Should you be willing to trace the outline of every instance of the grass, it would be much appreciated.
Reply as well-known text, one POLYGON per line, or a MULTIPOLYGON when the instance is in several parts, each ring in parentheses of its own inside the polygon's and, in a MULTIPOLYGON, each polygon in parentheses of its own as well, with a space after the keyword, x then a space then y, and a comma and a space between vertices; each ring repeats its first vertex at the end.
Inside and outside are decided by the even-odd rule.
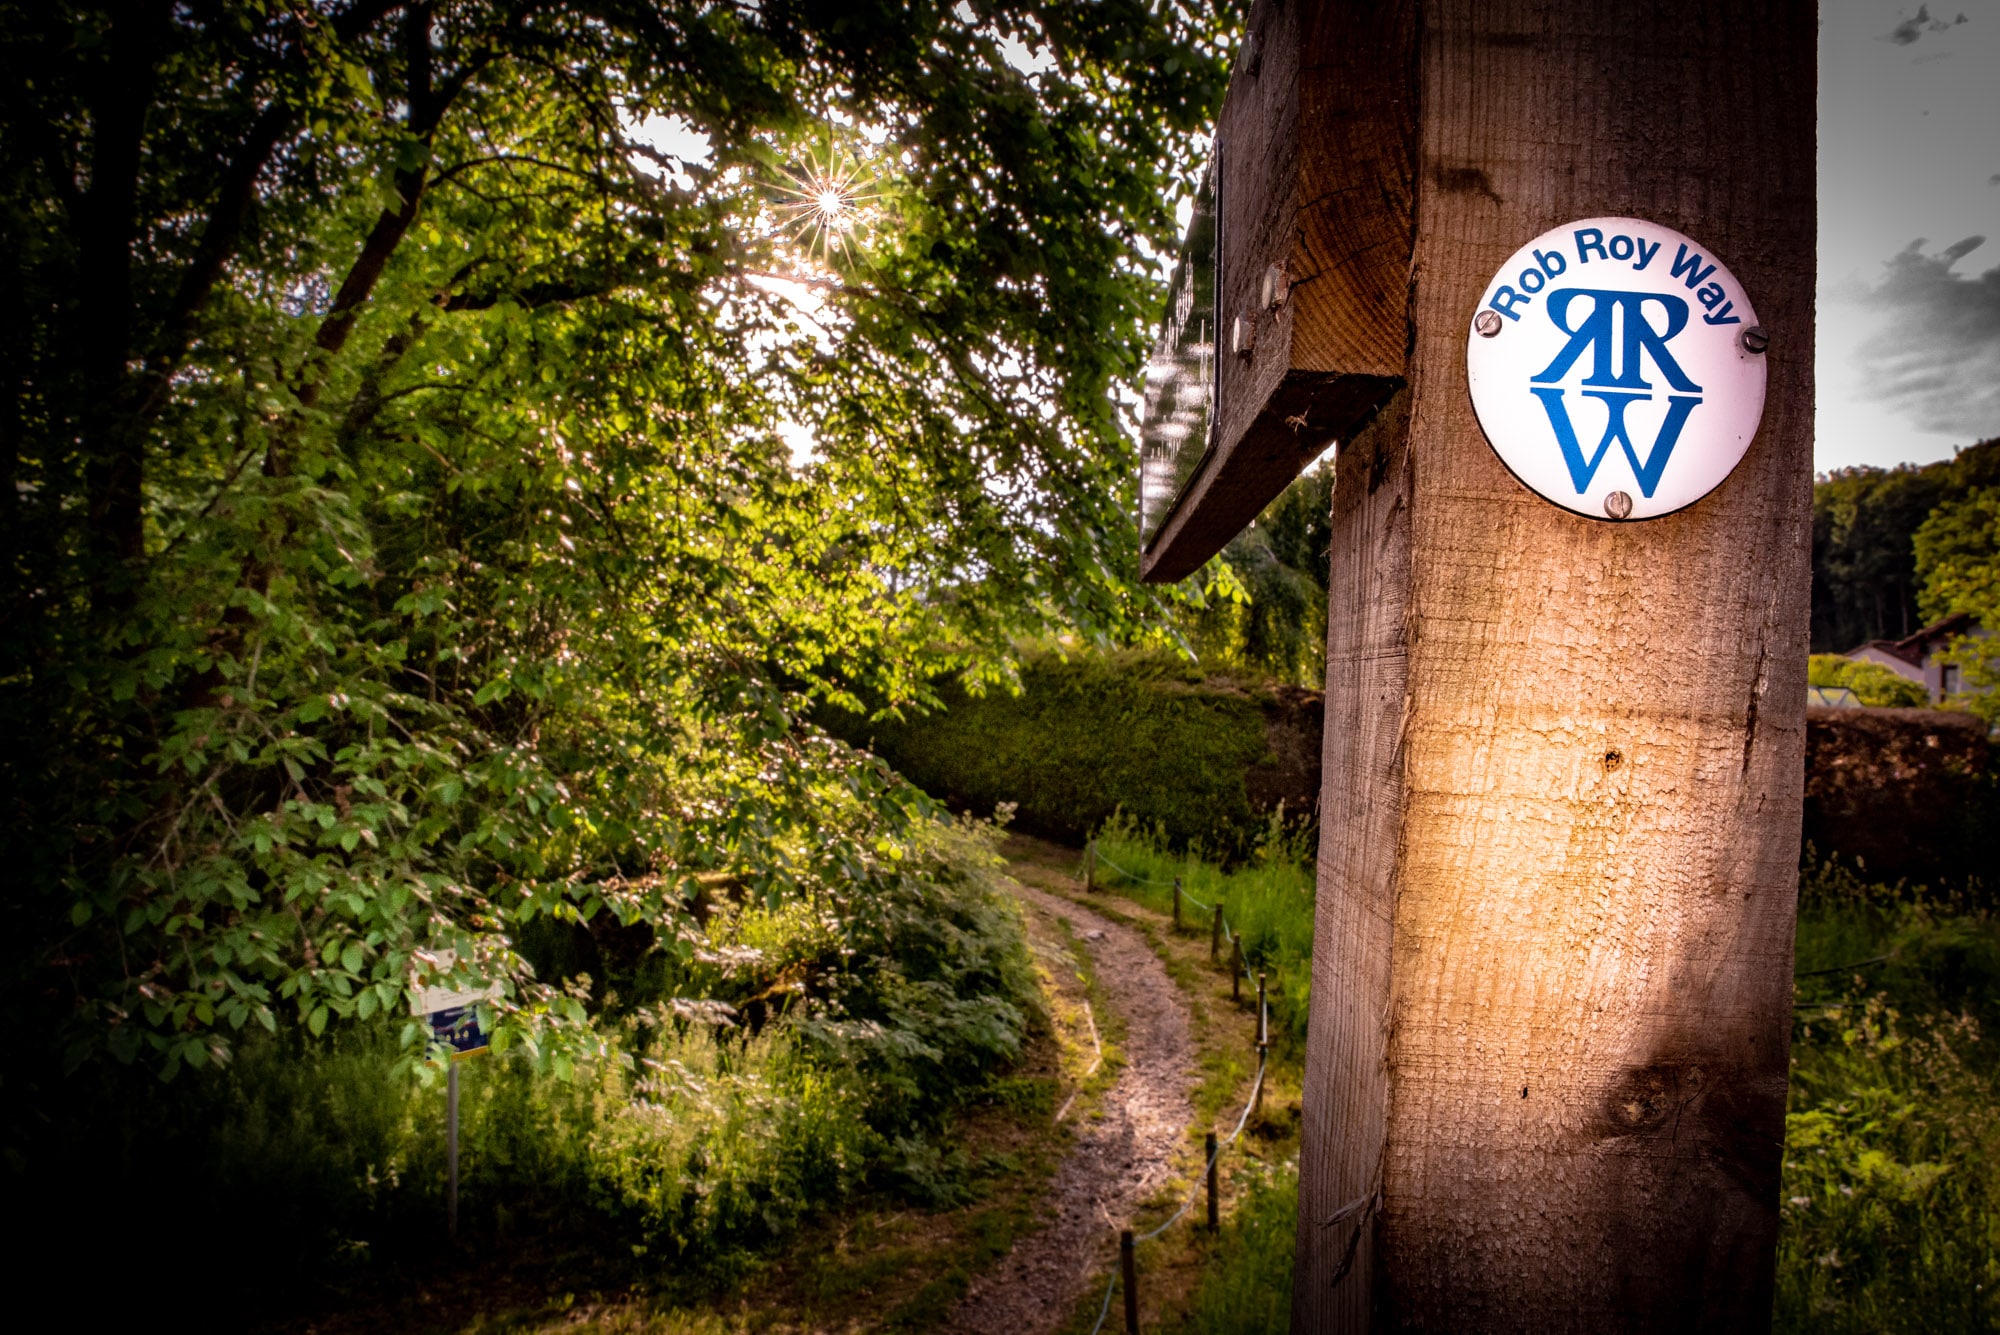
MULTIPOLYGON (((1991 1035, 2000 1034, 2000 922, 1979 893, 1933 894, 1920 887, 1875 885, 1832 864, 1814 864, 1803 874, 1797 942, 1795 1023, 1781 1205, 1775 1328, 1818 1335, 1895 1335, 2000 1329, 2000 1054, 1991 1035)), ((1289 1037, 1276 1068, 1280 1082, 1303 1048, 1312 923, 1312 877, 1280 827, 1272 829, 1252 864, 1232 870, 1168 851, 1126 823, 1114 822, 1099 835, 1098 885, 1158 915, 1171 911, 1173 877, 1193 896, 1222 906, 1253 964, 1274 972, 1274 1034, 1289 1037)), ((1201 1266, 1176 1329, 1190 1335, 1287 1329, 1297 1196, 1296 1153, 1248 1161, 1221 1236, 1193 1242, 1201 1266)))
MULTIPOLYGON (((1152 1241, 1141 1242, 1137 1251, 1142 1330, 1175 1330, 1207 1301, 1226 1330, 1281 1330, 1288 1325, 1291 1252, 1285 1248, 1275 1280, 1268 1266, 1256 1271, 1258 1284, 1275 1284, 1274 1296, 1217 1305, 1202 1296, 1223 1272, 1235 1276, 1248 1246, 1262 1246, 1270 1226, 1250 1226, 1247 1210, 1268 1222, 1281 1210, 1270 1199, 1295 1181, 1303 1049, 1275 1030, 1261 1113, 1248 1118, 1242 1137, 1218 1159, 1224 1227, 1218 1235, 1207 1231, 1198 1197, 1185 1218, 1152 1241), (1264 1310, 1276 1314, 1248 1325, 1236 1324, 1239 1315, 1264 1310)), ((1210 962, 1208 930, 1189 916, 1177 931, 1171 919, 1171 885, 1162 896, 1133 878, 1097 878, 1098 894, 1081 893, 1081 861, 1074 851, 1023 838, 1006 846, 1019 878, 1074 898, 1094 912, 1138 931, 1160 959, 1188 1005, 1200 1076, 1191 1096, 1196 1113, 1178 1173, 1138 1211, 1132 1226, 1142 1234, 1172 1215, 1199 1180, 1203 1129, 1229 1133, 1243 1113, 1255 1074, 1253 989, 1234 1002, 1227 972, 1210 962)), ((1133 871, 1170 864, 1203 888, 1221 887, 1246 903, 1245 886, 1278 890, 1310 911, 1309 880, 1274 873, 1272 866, 1243 867, 1231 876, 1196 860, 1159 855, 1156 844, 1126 834, 1105 853, 1133 871)), ((1110 1272, 1099 1272, 1061 1329, 1067 1335, 1081 1335, 1096 1325, 1110 1272)), ((1122 1297, 1114 1295, 1106 1329, 1122 1329, 1122 1297)))
POLYGON ((1093 880, 1159 914, 1171 914, 1175 878, 1181 881, 1184 895, 1183 922, 1193 929, 1207 931, 1208 911, 1197 904, 1220 907, 1228 932, 1240 938, 1249 970, 1266 972, 1273 1040, 1293 1055, 1302 1052, 1310 1001, 1314 874, 1307 856, 1310 836, 1277 812, 1270 816, 1247 862, 1227 870, 1201 858, 1200 851, 1174 852, 1160 836, 1142 831, 1131 820, 1118 816, 1101 828, 1092 843, 1096 853, 1093 880))
POLYGON ((2000 1328, 2000 1105, 1995 1099, 2000 1060, 1991 1037, 2000 1023, 2000 925, 1979 897, 1873 885, 1835 866, 1815 866, 1804 877, 1798 935, 1796 1016, 1784 1170, 1776 1323, 1780 1330, 1831 1333, 1969 1331, 2000 1328))

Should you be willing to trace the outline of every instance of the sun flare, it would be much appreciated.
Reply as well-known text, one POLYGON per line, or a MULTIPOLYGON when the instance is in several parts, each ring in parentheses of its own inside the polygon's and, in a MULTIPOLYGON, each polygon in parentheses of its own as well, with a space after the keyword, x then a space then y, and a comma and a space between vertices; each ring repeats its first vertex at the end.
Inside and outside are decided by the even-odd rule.
POLYGON ((850 236, 866 223, 869 203, 877 196, 866 189, 866 175, 862 166, 850 158, 837 159, 830 144, 822 161, 809 160, 777 187, 788 198, 779 206, 785 220, 811 251, 825 258, 835 247, 847 254, 850 236))

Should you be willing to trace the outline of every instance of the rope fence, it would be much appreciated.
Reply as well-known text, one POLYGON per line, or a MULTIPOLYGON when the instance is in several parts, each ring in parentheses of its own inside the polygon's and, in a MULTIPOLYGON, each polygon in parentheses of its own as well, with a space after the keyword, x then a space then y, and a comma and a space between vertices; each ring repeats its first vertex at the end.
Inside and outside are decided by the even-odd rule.
MULTIPOLYGON (((1257 973, 1256 1070, 1250 1095, 1231 1133, 1219 1140, 1212 1132, 1206 1136, 1204 1168, 1180 1204, 1166 1220, 1142 1234, 1126 1228, 1120 1232, 1120 1263, 1108 1279, 1098 1316, 1090 1335, 1100 1335, 1122 1282, 1127 1335, 1138 1335, 1136 1245, 1159 1238, 1187 1215, 1197 1198, 1207 1191, 1207 1222, 1212 1229, 1218 1227, 1217 1166, 1222 1153, 1239 1139, 1251 1116, 1261 1108, 1268 1061, 1269 1021, 1266 974, 1257 973)), ((1183 901, 1211 915, 1211 959, 1219 963, 1222 943, 1229 944, 1232 998, 1240 999, 1240 984, 1247 973, 1240 936, 1231 931, 1222 907, 1206 904, 1185 892, 1180 876, 1169 882, 1141 876, 1101 855, 1094 839, 1087 843, 1081 870, 1085 890, 1095 889, 1095 870, 1099 863, 1135 884, 1172 887, 1174 897, 1173 923, 1181 927, 1183 901)), ((1077 1096, 1073 1093, 1062 1109, 1066 1112, 1077 1096)))
POLYGON ((1098 1318, 1091 1329, 1091 1335, 1099 1335, 1108 1316, 1113 1296, 1124 1281, 1128 1334, 1135 1335, 1138 1329, 1135 1254, 1136 1244, 1157 1239, 1185 1217, 1205 1188, 1208 1194, 1208 1215, 1212 1228, 1217 1220, 1216 1171, 1221 1152, 1239 1139, 1251 1115, 1260 1106, 1267 1061, 1268 1008, 1262 1004, 1260 979, 1260 1004, 1258 1020, 1258 1064, 1250 1097, 1230 1134, 1218 1141, 1211 1133, 1203 1171, 1173 1214, 1157 1226, 1139 1235, 1126 1228, 1120 1235, 1121 1268, 1108 1279, 1098 1318))

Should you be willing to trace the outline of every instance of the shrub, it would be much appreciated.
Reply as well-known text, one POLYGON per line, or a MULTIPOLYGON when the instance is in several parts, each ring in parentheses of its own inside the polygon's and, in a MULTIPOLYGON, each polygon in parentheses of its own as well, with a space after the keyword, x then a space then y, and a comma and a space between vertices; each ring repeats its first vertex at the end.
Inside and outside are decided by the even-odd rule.
POLYGON ((1017 804, 1016 824, 1028 831, 1061 839, 1079 839, 1120 810, 1176 848, 1199 847, 1232 857, 1253 843, 1261 822, 1245 778, 1253 770, 1277 765, 1265 721, 1274 693, 1233 681, 1204 678, 1198 668, 1173 655, 1154 652, 1072 656, 1032 655, 1022 663, 1019 695, 996 691, 975 695, 956 685, 941 689, 945 707, 929 715, 874 719, 828 711, 821 719, 831 730, 876 752, 921 789, 982 813, 1008 802, 1017 804))
POLYGON ((1928 692, 1922 684, 1901 676, 1879 664, 1857 661, 1838 654, 1813 654, 1809 660, 1809 684, 1815 687, 1850 688, 1865 707, 1924 707, 1930 704, 1928 692))
MULTIPOLYGON (((694 941, 664 941, 615 973, 618 987, 571 977, 574 994, 592 993, 603 1046, 561 1078, 525 1046, 461 1063, 461 1235, 486 1255, 528 1235, 540 1253, 571 1251, 613 1283, 703 1283, 733 1274, 747 1254, 785 1236, 818 1210, 862 1188, 897 1190, 954 1108, 1006 1067, 1040 1012, 1018 912, 992 882, 994 831, 964 824, 919 830, 895 875, 877 876, 854 901, 777 901, 724 890, 694 941)), ((70 1114, 7 1164, 11 1196, 47 1202, 44 1225, 25 1255, 46 1275, 120 1256, 119 1289, 80 1287, 78 1303, 146 1302, 227 1236, 233 1290, 246 1309, 297 1304, 300 1286, 386 1282, 385 1269, 436 1253, 443 1239, 444 1097, 435 1067, 409 1068, 393 1017, 313 1036, 300 1027, 243 1042, 236 1061, 164 1084, 133 1068, 88 1066, 64 1092, 70 1114)))
POLYGON ((2000 1018, 2000 923, 1963 895, 1934 895, 1919 887, 1871 885, 1836 866, 1812 864, 1803 882, 1798 944, 1798 998, 1783 1180, 1777 1307, 1779 1329, 1821 1332, 1990 1330, 2000 1318, 2000 1108, 1995 1102, 1996 1055, 1986 1035, 2000 1018))

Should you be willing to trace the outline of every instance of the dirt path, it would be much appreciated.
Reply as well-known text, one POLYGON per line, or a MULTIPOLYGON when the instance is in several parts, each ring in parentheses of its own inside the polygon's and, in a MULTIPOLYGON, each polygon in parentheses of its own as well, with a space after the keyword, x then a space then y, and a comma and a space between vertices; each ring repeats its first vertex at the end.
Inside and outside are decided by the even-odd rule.
POLYGON ((1021 1238, 1008 1255, 976 1281, 947 1323, 947 1329, 985 1335, 1036 1335, 1053 1329, 1072 1312, 1090 1280, 1115 1260, 1115 1231, 1170 1178, 1176 1153, 1187 1147, 1196 1054, 1185 1002, 1156 955, 1138 933, 1068 899, 1019 880, 1020 875, 1051 884, 1063 878, 1046 866, 1016 865, 1015 891, 1028 911, 1030 932, 1039 949, 1069 949, 1056 920, 1067 920, 1078 946, 1088 951, 1103 1002, 1123 1021, 1123 1067, 1091 1112, 1080 1112, 1075 1148, 1058 1171, 1047 1202, 1055 1217, 1047 1227, 1021 1238))

